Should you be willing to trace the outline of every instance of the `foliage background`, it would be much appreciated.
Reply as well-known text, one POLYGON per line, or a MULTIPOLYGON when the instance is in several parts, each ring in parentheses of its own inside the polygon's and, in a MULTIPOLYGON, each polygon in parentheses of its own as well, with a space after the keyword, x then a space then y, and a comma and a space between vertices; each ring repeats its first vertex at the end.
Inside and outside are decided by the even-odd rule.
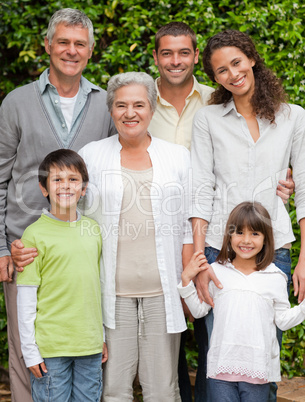
MULTIPOLYGON (((0 1, 0 69, 1 73, 0 88, 0 101, 14 88, 34 80, 48 65, 48 56, 44 51, 43 42, 49 18, 59 8, 69 7, 82 9, 93 21, 96 43, 92 59, 84 74, 91 81, 105 88, 110 75, 126 71, 145 71, 157 77, 157 69, 154 65, 152 55, 155 32, 163 25, 173 20, 183 21, 190 25, 197 34, 199 48, 202 52, 208 38, 219 31, 228 28, 241 30, 249 34, 254 40, 260 53, 268 64, 283 81, 291 102, 305 107, 305 40, 304 35, 305 7, 302 0, 265 1, 259 0, 220 0, 216 1, 200 0, 101 0, 68 0, 43 2, 31 0, 9 0, 4 2, 0 1)), ((282 368, 284 373, 290 376, 305 374, 303 363, 305 325, 301 325, 284 334, 282 357, 282 368)), ((5 318, 2 295, 0 292, 0 358, 5 365, 6 359, 5 318)), ((300 247, 299 230, 295 217, 293 198, 290 203, 290 211, 297 239, 292 249, 293 267, 296 264, 300 247)), ((195 74, 201 82, 211 85, 202 70, 201 60, 196 67, 195 74)), ((196 367, 196 351, 190 339, 188 355, 190 364, 196 367)), ((296 301, 291 294, 291 301, 294 305, 296 301)))

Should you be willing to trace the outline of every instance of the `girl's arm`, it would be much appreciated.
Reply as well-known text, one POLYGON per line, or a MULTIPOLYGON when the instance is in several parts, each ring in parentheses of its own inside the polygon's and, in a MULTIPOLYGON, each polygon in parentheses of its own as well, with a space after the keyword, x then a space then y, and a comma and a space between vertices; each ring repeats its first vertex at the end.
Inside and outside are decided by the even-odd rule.
POLYGON ((276 326, 283 331, 287 330, 299 324, 305 320, 305 300, 300 304, 292 308, 289 301, 287 291, 287 285, 285 280, 282 276, 277 284, 275 281, 275 288, 278 288, 277 292, 277 296, 274 301, 275 319, 276 326))
POLYGON ((180 295, 184 300, 192 314, 194 318, 199 318, 203 317, 208 314, 208 313, 211 308, 211 306, 210 306, 204 302, 201 303, 199 299, 193 282, 191 281, 188 285, 183 287, 181 282, 178 286, 178 290, 180 294, 180 295))

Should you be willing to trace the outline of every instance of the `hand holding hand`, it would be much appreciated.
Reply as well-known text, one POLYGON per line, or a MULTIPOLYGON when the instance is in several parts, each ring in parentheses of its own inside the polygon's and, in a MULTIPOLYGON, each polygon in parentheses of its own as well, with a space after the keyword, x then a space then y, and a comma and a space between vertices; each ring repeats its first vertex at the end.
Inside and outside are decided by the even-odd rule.
POLYGON ((211 266, 207 264, 208 268, 203 272, 199 273, 196 279, 196 287, 198 296, 201 302, 204 301, 208 304, 213 308, 214 308, 214 304, 213 300, 210 295, 209 290, 209 282, 212 280, 216 286, 220 289, 224 288, 216 276, 211 266))
POLYGON ((208 267, 206 258, 202 251, 197 251, 192 255, 191 259, 184 269, 182 273, 182 284, 183 286, 187 286, 191 280, 195 278, 199 272, 200 272, 207 269, 208 267))

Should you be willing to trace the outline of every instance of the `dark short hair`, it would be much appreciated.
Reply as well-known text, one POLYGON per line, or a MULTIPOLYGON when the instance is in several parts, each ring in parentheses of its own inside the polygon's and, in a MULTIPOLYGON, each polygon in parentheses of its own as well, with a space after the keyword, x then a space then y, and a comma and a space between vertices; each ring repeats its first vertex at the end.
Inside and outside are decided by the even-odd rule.
POLYGON ((229 261, 232 262, 236 256, 236 254, 232 248, 231 243, 231 235, 247 227, 251 230, 261 232, 264 236, 264 245, 261 251, 256 255, 256 269, 259 270, 266 268, 273 261, 274 255, 274 241, 271 218, 267 210, 258 202, 243 202, 233 209, 229 216, 226 227, 222 247, 216 261, 223 264, 229 261))
POLYGON ((160 39, 165 36, 175 36, 173 37, 182 36, 190 36, 192 43, 194 51, 196 51, 197 45, 197 40, 195 32, 186 24, 182 22, 175 21, 167 24, 163 26, 159 29, 155 35, 155 50, 157 54, 160 44, 160 39))
POLYGON ((38 178, 39 182, 43 188, 47 189, 47 181, 50 171, 51 167, 68 168, 76 171, 81 174, 83 185, 83 189, 89 181, 89 177, 86 165, 84 161, 80 155, 76 152, 72 150, 68 149, 59 149, 48 154, 44 159, 39 166, 38 171, 38 178))

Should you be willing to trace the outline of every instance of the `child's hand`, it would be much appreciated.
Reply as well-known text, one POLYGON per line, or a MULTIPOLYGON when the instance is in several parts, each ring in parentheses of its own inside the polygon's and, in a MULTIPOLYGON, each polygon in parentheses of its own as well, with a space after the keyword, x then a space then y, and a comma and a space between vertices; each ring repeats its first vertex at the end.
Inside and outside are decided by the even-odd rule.
POLYGON ((206 270, 209 266, 206 258, 202 251, 198 251, 193 254, 193 255, 190 261, 185 268, 182 273, 182 284, 183 286, 187 286, 192 279, 196 277, 199 272, 206 270))
POLYGON ((46 374, 47 373, 47 369, 44 362, 41 363, 27 368, 29 368, 29 369, 36 378, 40 378, 43 377, 42 372, 46 374))
POLYGON ((106 343, 104 342, 103 346, 102 357, 102 363, 105 363, 108 359, 108 351, 106 343))

